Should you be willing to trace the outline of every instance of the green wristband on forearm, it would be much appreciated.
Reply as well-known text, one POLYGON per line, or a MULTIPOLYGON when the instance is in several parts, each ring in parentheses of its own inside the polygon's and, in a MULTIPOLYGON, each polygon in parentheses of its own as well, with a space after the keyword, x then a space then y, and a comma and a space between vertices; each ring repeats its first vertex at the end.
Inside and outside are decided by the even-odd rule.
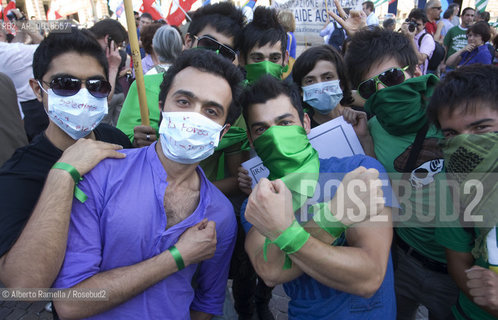
POLYGON ((324 230, 336 239, 340 237, 341 235, 348 227, 338 220, 331 212, 328 203, 322 202, 312 206, 313 218, 315 222, 320 228, 324 230))
POLYGON ((173 246, 167 250, 171 253, 171 254, 173 258, 174 259, 179 271, 185 268, 185 265, 182 257, 180 253, 176 247, 174 246, 173 246))
POLYGON ((86 194, 77 186, 80 181, 83 180, 76 168, 71 165, 67 163, 61 162, 56 162, 52 167, 52 169, 60 169, 65 171, 69 173, 72 177, 75 183, 74 192, 74 196, 82 203, 84 203, 87 199, 88 198, 86 194))

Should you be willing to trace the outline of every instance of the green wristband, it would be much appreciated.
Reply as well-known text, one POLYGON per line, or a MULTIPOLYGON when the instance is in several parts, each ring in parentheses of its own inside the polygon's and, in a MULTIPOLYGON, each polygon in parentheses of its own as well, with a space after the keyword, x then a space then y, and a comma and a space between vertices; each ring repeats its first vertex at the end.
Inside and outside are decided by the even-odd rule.
POLYGON ((52 169, 60 169, 65 171, 69 173, 72 177, 75 183, 74 194, 75 197, 82 203, 84 203, 87 199, 88 198, 86 194, 77 186, 80 181, 83 180, 76 168, 71 165, 67 163, 61 162, 56 162, 52 167, 52 169))
POLYGON ((298 251, 302 248, 309 238, 310 234, 295 220, 280 236, 276 238, 273 242, 275 244, 283 251, 287 254, 292 254, 298 251))
POLYGON ((179 271, 185 268, 185 265, 182 257, 180 253, 176 247, 174 246, 173 246, 167 250, 171 253, 171 254, 173 258, 174 259, 179 271))
POLYGON ((336 239, 340 237, 341 235, 348 227, 338 220, 331 212, 328 203, 322 202, 312 206, 313 213, 314 211, 313 219, 319 227, 327 232, 336 239))

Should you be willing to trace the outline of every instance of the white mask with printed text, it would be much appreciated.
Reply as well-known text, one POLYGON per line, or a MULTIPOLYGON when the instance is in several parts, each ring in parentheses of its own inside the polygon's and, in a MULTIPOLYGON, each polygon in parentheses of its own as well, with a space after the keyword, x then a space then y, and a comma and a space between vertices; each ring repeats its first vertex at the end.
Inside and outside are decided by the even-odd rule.
POLYGON ((220 133, 224 127, 204 116, 196 112, 162 112, 162 120, 159 129, 160 139, 162 150, 165 156, 172 161, 184 164, 193 164, 201 161, 212 155, 220 140, 220 133))
POLYGON ((40 86, 43 91, 47 93, 48 97, 48 109, 47 113, 51 121, 52 121, 72 138, 77 140, 86 136, 92 132, 102 120, 108 112, 107 98, 97 98, 91 95, 86 88, 81 88, 78 93, 72 96, 60 96, 54 93, 52 89, 45 90, 40 86))

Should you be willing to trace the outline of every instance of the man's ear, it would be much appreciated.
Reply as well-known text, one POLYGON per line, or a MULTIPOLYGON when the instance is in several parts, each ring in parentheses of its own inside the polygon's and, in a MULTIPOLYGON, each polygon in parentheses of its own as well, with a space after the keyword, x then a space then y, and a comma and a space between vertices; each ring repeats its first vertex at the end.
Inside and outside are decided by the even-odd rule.
POLYGON ((29 79, 29 84, 36 97, 38 101, 43 103, 43 98, 42 89, 41 89, 39 84, 38 81, 33 78, 29 79))
POLYGON ((249 129, 247 129, 246 132, 249 143, 251 148, 254 149, 253 139, 252 139, 249 129))
POLYGON ((308 133, 309 135, 311 128, 311 121, 307 113, 304 113, 303 123, 303 127, 305 130, 307 135, 308 133))
POLYGON ((220 140, 222 139, 224 135, 228 132, 231 126, 231 124, 227 123, 226 123, 224 128, 221 134, 220 140))
POLYGON ((285 53, 283 62, 283 66, 284 66, 288 65, 289 61, 289 51, 286 50, 285 53))
POLYGON ((163 101, 159 101, 158 103, 159 111, 162 112, 163 111, 164 103, 163 101))
POLYGON ((185 36, 185 49, 189 49, 192 48, 193 44, 194 41, 192 35, 191 37, 190 33, 187 33, 185 36))
POLYGON ((414 77, 417 77, 422 76, 422 72, 419 65, 417 65, 414 72, 414 77))

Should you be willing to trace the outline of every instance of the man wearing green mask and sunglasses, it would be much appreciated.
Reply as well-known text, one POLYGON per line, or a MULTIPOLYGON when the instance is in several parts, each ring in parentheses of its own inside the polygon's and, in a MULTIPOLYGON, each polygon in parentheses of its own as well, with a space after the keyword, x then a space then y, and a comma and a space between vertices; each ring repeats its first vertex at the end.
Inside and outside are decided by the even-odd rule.
POLYGON ((270 172, 269 179, 263 178, 252 191, 241 219, 244 228, 247 233, 245 248, 258 275, 271 287, 282 282, 285 290, 291 299, 288 313, 295 319, 396 319, 393 274, 390 252, 392 233, 390 214, 393 203, 392 191, 382 165, 372 158, 362 155, 343 158, 319 159, 317 151, 312 147, 307 137, 310 130, 310 119, 303 111, 297 86, 267 76, 263 77, 246 90, 241 99, 250 142, 270 172), (353 228, 351 214, 355 215, 360 211, 364 213, 353 228), (351 192, 351 183, 363 184, 360 192, 351 192))
POLYGON ((284 28, 280 25, 276 11, 273 9, 262 7, 258 7, 254 12, 253 20, 244 28, 244 39, 241 46, 241 63, 247 72, 246 77, 248 83, 253 83, 264 75, 269 74, 280 80, 283 74, 287 71, 289 54, 286 49, 287 40, 287 36, 284 28))
POLYGON ((361 30, 352 36, 345 58, 347 68, 353 87, 357 89, 360 96, 366 99, 365 110, 374 116, 369 121, 369 131, 372 136, 376 156, 389 173, 395 192, 398 196, 402 210, 399 214, 392 214, 395 225, 396 260, 395 282, 398 319, 414 319, 419 305, 427 307, 431 319, 445 319, 451 314, 450 309, 456 300, 458 290, 446 270, 446 259, 444 249, 435 239, 435 226, 439 216, 452 213, 452 200, 449 193, 443 193, 440 183, 444 180, 444 158, 437 141, 443 136, 436 127, 428 124, 426 117, 427 104, 438 81, 434 75, 421 75, 416 55, 408 38, 404 34, 380 30, 361 30))

